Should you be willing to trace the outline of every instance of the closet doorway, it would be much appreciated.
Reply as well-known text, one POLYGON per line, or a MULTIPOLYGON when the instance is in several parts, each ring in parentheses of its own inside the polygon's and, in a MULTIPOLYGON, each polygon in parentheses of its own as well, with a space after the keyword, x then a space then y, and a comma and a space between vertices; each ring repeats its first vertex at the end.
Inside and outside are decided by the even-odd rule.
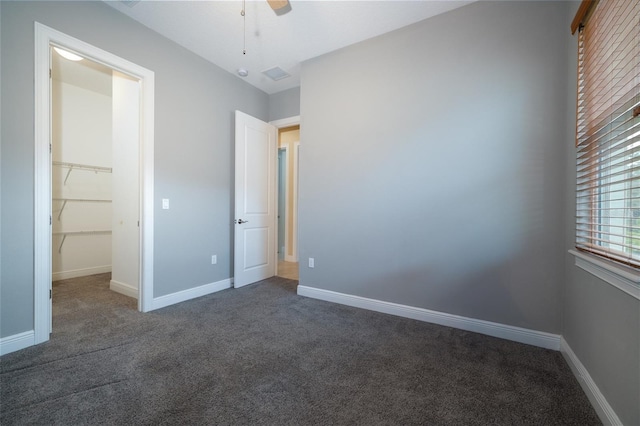
MULTIPOLYGON (((51 286, 53 275, 53 252, 59 250, 61 255, 74 239, 112 235, 111 263, 113 280, 126 284, 136 283, 137 287, 135 293, 121 285, 120 292, 129 291, 137 296, 138 311, 146 312, 154 309, 153 288, 153 156, 154 134, 154 72, 75 38, 36 22, 35 27, 35 183, 34 208, 34 345, 47 341, 52 330, 52 311, 51 286), (112 80, 112 139, 131 140, 130 144, 113 144, 111 148, 111 166, 83 160, 75 162, 59 156, 53 164, 53 109, 55 101, 52 96, 53 84, 53 46, 110 69, 112 80), (90 204, 97 210, 99 204, 111 204, 111 229, 85 227, 84 229, 58 228, 54 236, 53 223, 59 213, 62 219, 65 215, 88 218, 87 214, 69 213, 74 203, 77 210, 90 204), (58 178, 68 185, 81 173, 111 176, 111 201, 106 197, 107 192, 93 193, 91 197, 60 192, 52 194, 55 173, 66 175, 58 178), (117 249, 119 235, 124 228, 135 229, 134 233, 124 232, 128 241, 122 249, 117 249), (128 207, 122 207, 125 213, 118 213, 119 206, 135 206, 135 218, 129 214, 128 207), (117 152, 123 146, 134 151, 117 152), (127 263, 119 263, 119 256, 127 259, 127 263), (126 181, 126 189, 123 193, 118 188, 125 188, 121 181, 126 181), (125 277, 122 281, 117 280, 116 275, 125 277), (129 99, 119 103, 116 99, 129 99), (119 168, 128 170, 120 173, 119 168)), ((92 183, 85 181, 82 185, 85 191, 92 183)), ((116 290, 117 283, 109 282, 111 289, 116 290)), ((93 184, 103 185, 104 181, 95 180, 93 184)))
POLYGON ((51 105, 52 281, 63 283, 67 286, 92 285, 96 291, 107 288, 133 298, 138 299, 139 277, 139 118, 140 114, 139 81, 104 65, 73 53, 60 47, 52 46, 50 51, 51 63, 51 105))

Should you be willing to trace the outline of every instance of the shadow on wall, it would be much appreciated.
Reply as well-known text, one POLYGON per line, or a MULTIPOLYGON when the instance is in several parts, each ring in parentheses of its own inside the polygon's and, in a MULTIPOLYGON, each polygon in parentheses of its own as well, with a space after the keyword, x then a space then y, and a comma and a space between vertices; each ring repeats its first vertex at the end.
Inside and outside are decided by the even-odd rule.
MULTIPOLYGON (((385 200, 385 206, 394 206, 385 210, 365 202, 360 207, 362 214, 356 221, 348 221, 340 231, 341 245, 339 253, 331 254, 327 263, 336 266, 330 271, 323 271, 322 281, 330 290, 479 319, 547 331, 557 331, 557 300, 546 300, 546 295, 555 294, 559 270, 555 264, 548 264, 552 248, 544 220, 544 206, 533 202, 541 197, 526 197, 531 190, 540 191, 536 184, 523 179, 515 161, 484 170, 479 166, 475 173, 446 177, 446 185, 426 185, 410 178, 400 192, 384 186, 386 172, 382 172, 367 185, 365 200, 385 200)), ((317 212, 316 217, 335 214, 336 205, 332 204, 332 211, 317 212)), ((400 171, 404 176, 413 172, 400 171)))
POLYGON ((481 263, 472 256, 433 260, 415 258, 414 263, 397 266, 394 270, 378 273, 370 268, 367 273, 348 280, 348 284, 342 284, 338 275, 332 282, 337 283, 336 287, 326 289, 348 294, 477 319, 549 332, 556 332, 557 316, 556 301, 544 300, 544 295, 548 293, 548 288, 541 291, 541 287, 554 287, 545 264, 531 262, 537 249, 515 250, 497 263, 481 263), (535 309, 540 306, 547 306, 546 310, 535 309))

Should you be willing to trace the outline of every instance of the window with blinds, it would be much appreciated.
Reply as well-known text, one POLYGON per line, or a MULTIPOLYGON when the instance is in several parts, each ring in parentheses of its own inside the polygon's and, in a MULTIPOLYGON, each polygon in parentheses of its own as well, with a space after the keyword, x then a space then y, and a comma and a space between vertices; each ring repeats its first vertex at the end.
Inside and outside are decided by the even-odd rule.
POLYGON ((640 43, 640 0, 601 0, 599 1, 584 1, 578 13, 582 15, 578 21, 579 28, 577 124, 577 171, 576 248, 636 267, 640 267, 640 43))

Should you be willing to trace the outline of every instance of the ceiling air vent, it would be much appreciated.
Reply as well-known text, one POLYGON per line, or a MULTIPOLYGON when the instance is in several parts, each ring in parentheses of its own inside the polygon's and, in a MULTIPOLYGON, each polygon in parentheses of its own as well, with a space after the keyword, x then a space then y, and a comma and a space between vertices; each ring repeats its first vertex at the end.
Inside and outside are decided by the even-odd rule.
POLYGON ((263 71, 262 73, 273 80, 277 81, 291 76, 290 75, 285 71, 279 67, 273 67, 273 68, 263 71))

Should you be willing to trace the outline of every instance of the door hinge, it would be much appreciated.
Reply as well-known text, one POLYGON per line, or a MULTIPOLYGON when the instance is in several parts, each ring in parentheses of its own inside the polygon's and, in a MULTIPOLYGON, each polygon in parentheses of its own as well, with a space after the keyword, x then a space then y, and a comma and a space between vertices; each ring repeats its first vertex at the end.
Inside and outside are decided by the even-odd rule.
POLYGON ((49 295, 51 300, 52 298, 52 291, 50 288, 50 294, 49 295))
POLYGON ((52 144, 49 145, 50 151, 50 155, 52 152, 52 144))
POLYGON ((50 67, 49 73, 49 77, 52 78, 52 70, 50 67))
POLYGON ((138 227, 140 227, 140 221, 138 221, 137 224, 138 227))
POLYGON ((52 216, 50 216, 50 225, 52 225, 52 216))

